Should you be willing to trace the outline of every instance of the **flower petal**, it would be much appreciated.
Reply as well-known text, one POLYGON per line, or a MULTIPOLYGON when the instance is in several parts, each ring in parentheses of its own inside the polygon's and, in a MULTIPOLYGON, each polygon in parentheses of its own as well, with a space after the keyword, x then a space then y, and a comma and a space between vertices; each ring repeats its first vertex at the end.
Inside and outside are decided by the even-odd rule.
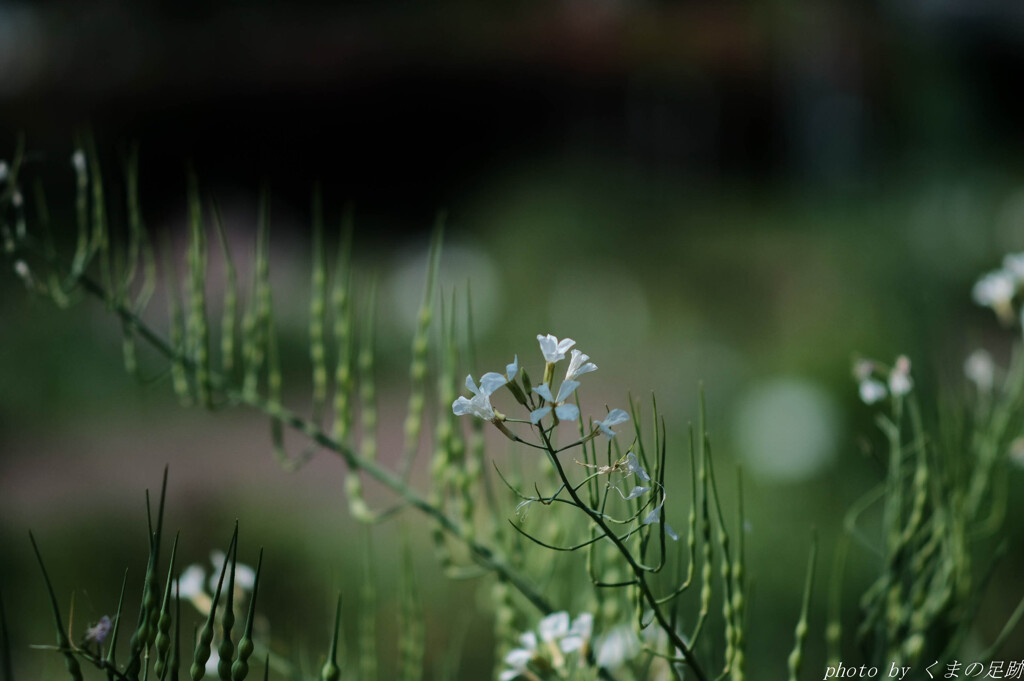
POLYGON ((551 642, 566 635, 569 631, 570 625, 570 618, 568 612, 564 611, 560 611, 549 615, 540 621, 538 628, 541 640, 545 642, 551 642))
POLYGON ((633 452, 628 452, 626 458, 626 467, 629 472, 636 475, 641 479, 645 481, 650 481, 650 476, 646 471, 639 463, 636 456, 633 452))
POLYGON ((531 412, 530 417, 531 423, 535 425, 545 416, 550 413, 552 408, 550 406, 546 406, 535 410, 531 412))
POLYGON ((452 407, 454 415, 468 415, 473 413, 471 407, 471 401, 467 398, 463 396, 459 396, 453 403, 452 407))
POLYGON ((194 564, 187 567, 178 579, 179 594, 181 598, 187 599, 191 599, 200 594, 204 593, 205 570, 198 564, 194 564))
POLYGON ((486 395, 490 395, 507 383, 508 379, 502 374, 494 372, 489 372, 481 377, 480 388, 482 393, 486 395))
POLYGON ((629 416, 627 412, 621 409, 613 409, 605 418, 602 423, 607 426, 615 425, 629 420, 629 416))
POLYGON ((559 403, 564 402, 580 385, 577 381, 567 380, 562 382, 557 396, 554 402, 559 403))
POLYGON ((552 394, 548 385, 545 383, 537 387, 533 388, 533 392, 538 394, 548 402, 556 402, 552 394))
POLYGON ((563 421, 576 421, 579 417, 580 412, 577 406, 573 404, 563 404, 555 408, 555 412, 559 419, 563 421))
POLYGON ((576 342, 572 339, 566 337, 557 343, 557 349, 558 353, 563 355, 564 358, 564 353, 574 346, 576 342))
POLYGON ((467 375, 465 382, 465 385, 469 391, 475 395, 479 393, 479 390, 476 384, 471 375, 467 375))
POLYGON ((509 382, 513 381, 518 373, 519 369, 518 364, 518 357, 519 356, 515 355, 513 363, 506 365, 506 377, 509 382))

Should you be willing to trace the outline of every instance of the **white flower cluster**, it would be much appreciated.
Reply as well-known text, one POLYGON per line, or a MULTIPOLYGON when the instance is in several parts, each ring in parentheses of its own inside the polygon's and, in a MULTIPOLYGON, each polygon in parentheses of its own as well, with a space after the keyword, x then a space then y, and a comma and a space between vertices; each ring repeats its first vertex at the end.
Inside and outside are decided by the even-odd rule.
POLYGON ((913 381, 910 374, 911 362, 905 355, 900 355, 892 368, 887 370, 883 364, 873 360, 858 360, 854 365, 854 375, 859 385, 859 393, 862 400, 869 405, 877 403, 890 395, 894 397, 901 397, 909 393, 913 387, 913 381), (884 376, 886 383, 881 380, 884 376))
POLYGON ((579 654, 579 663, 587 664, 592 652, 596 666, 607 669, 614 669, 641 653, 641 645, 638 637, 631 627, 624 625, 616 627, 603 636, 593 638, 594 615, 584 612, 572 621, 566 611, 550 614, 539 622, 537 632, 529 631, 519 636, 520 647, 511 650, 504 659, 507 668, 499 676, 499 681, 547 678, 549 670, 556 670, 561 679, 570 668, 570 655, 579 654))
MULTIPOLYGON (((574 348, 575 341, 569 338, 561 339, 549 334, 536 336, 545 362, 544 382, 531 390, 541 399, 539 406, 531 400, 530 423, 536 425, 553 413, 557 421, 576 421, 580 415, 578 407, 568 402, 580 385, 578 378, 598 369, 589 356, 574 348), (564 358, 571 349, 569 365, 556 393, 552 393, 553 366, 564 358)), ((504 373, 490 372, 482 376, 478 386, 471 374, 467 376, 465 384, 473 397, 460 396, 452 404, 453 413, 457 415, 472 415, 499 425, 506 419, 505 415, 495 410, 491 402, 491 396, 500 388, 507 385, 520 402, 526 406, 527 399, 515 380, 520 372, 517 355, 512 363, 507 365, 504 373)), ((623 409, 612 409, 603 420, 595 421, 595 428, 610 438, 617 434, 611 427, 629 420, 628 414, 623 409)))
POLYGON ((972 291, 972 296, 975 302, 979 305, 992 308, 1003 322, 1008 324, 1012 323, 1015 317, 1012 302, 1024 283, 1024 253, 1006 254, 1003 260, 1003 267, 983 275, 975 284, 972 291))
MULTIPOLYGON (((189 566, 182 572, 177 581, 178 597, 190 600, 200 613, 207 614, 212 604, 212 595, 216 590, 219 577, 227 558, 226 554, 221 551, 212 551, 211 556, 212 569, 209 574, 200 564, 193 564, 189 566)), ((251 593, 255 583, 255 571, 251 567, 240 562, 235 563, 235 583, 236 597, 251 593)), ((227 583, 227 577, 225 577, 225 588, 227 583)))

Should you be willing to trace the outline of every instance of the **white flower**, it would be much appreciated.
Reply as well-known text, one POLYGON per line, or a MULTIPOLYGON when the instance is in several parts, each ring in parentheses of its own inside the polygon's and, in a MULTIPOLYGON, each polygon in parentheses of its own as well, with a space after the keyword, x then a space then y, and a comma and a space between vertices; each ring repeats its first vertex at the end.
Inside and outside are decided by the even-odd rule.
POLYGON ((7 162, 0 160, 0 183, 5 182, 7 179, 9 174, 9 170, 7 162))
POLYGON ((570 363, 565 376, 565 380, 574 380, 583 374, 595 371, 599 368, 596 365, 588 361, 591 358, 577 349, 572 349, 570 363))
POLYGON ((15 190, 11 198, 12 205, 16 208, 20 208, 23 204, 23 196, 19 190, 15 190))
POLYGON ((473 415, 488 421, 492 421, 497 417, 490 402, 490 395, 507 382, 505 376, 492 372, 482 376, 480 388, 477 386, 471 375, 467 375, 465 385, 473 395, 472 399, 461 396, 454 401, 452 406, 454 415, 473 415))
POLYGON ((179 576, 177 583, 179 597, 185 598, 190 600, 201 594, 204 594, 205 571, 199 564, 193 564, 186 568, 184 572, 179 576))
POLYGON ((913 386, 913 382, 910 376, 910 370, 911 366, 910 361, 905 355, 901 355, 897 359, 894 367, 890 373, 889 378, 889 388, 894 396, 903 396, 910 392, 913 386))
POLYGON ((624 663, 636 657, 642 651, 642 645, 636 633, 630 625, 619 625, 598 639, 595 646, 596 652, 596 663, 599 667, 611 670, 618 668, 624 663))
POLYGON ((78 173, 86 173, 86 158, 84 152, 81 150, 76 150, 71 157, 71 161, 74 168, 78 173))
MULTIPOLYGON (((247 592, 251 592, 255 583, 255 571, 249 566, 236 561, 235 570, 235 587, 247 592)), ((211 552, 211 560, 214 570, 210 577, 209 584, 211 591, 215 591, 221 570, 222 570, 226 559, 226 553, 216 550, 211 552)), ((225 585, 229 576, 225 575, 225 585)))
POLYGON ((503 671, 499 676, 499 681, 512 681, 528 670, 528 665, 537 654, 538 643, 536 635, 531 631, 520 636, 520 643, 522 647, 509 651, 504 660, 509 669, 503 671))
POLYGON ((871 378, 877 364, 873 360, 861 359, 854 362, 853 372, 857 381, 863 382, 871 378))
POLYGON ((972 290, 973 299, 979 305, 992 308, 1004 321, 1012 318, 1012 300, 1016 292, 1018 282, 1014 274, 1006 270, 996 270, 985 275, 977 281, 972 290))
POLYGON ((549 363, 555 363, 565 358, 565 353, 575 344, 574 340, 567 338, 560 341, 553 335, 549 334, 545 336, 541 335, 536 336, 545 359, 549 363))
POLYGON ((1024 253, 1006 254, 1003 260, 1003 270, 1009 273, 1015 278, 1018 283, 1024 282, 1024 253))
POLYGON ((560 644, 561 650, 567 654, 579 650, 589 643, 593 630, 593 615, 589 613, 583 612, 573 621, 568 633, 561 639, 560 644))
POLYGON ((538 632, 542 641, 546 643, 556 642, 568 634, 570 627, 570 617, 567 611, 560 611, 547 616, 541 620, 538 626, 538 632))
POLYGON ((883 383, 871 378, 860 381, 859 388, 860 399, 865 403, 869 405, 877 403, 888 395, 888 391, 883 383))
POLYGON ((555 413, 560 420, 575 421, 579 416, 579 408, 572 404, 564 404, 565 400, 570 397, 579 385, 576 381, 567 380, 562 382, 557 397, 552 396, 549 386, 545 383, 532 390, 545 399, 548 404, 531 412, 530 419, 535 426, 540 420, 554 409, 555 413))
POLYGON ((95 625, 87 628, 84 637, 86 643, 102 644, 110 632, 112 626, 112 622, 108 616, 104 615, 95 625))
POLYGON ((995 365, 991 354, 983 349, 977 349, 968 356, 964 364, 964 374, 977 388, 979 392, 985 393, 990 392, 994 384, 995 374, 995 365))
POLYGON ((595 425, 599 427, 602 432, 610 439, 616 435, 615 431, 611 430, 611 426, 619 424, 629 420, 629 415, 623 409, 614 409, 607 415, 603 421, 595 421, 595 425))

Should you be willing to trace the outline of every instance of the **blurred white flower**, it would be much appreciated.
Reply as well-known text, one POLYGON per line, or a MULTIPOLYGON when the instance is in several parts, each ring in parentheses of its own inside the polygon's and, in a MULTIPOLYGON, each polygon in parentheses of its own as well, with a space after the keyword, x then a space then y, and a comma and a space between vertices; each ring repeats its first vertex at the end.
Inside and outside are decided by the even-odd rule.
POLYGON ((538 632, 543 643, 550 643, 558 641, 569 633, 570 625, 570 617, 567 611, 560 611, 547 616, 541 620, 538 626, 538 632))
POLYGON ((562 639, 560 643, 561 650, 567 654, 584 648, 589 642, 592 636, 593 630, 593 614, 585 612, 579 615, 573 622, 568 632, 562 639))
POLYGON ((532 390, 542 397, 548 404, 531 412, 530 419, 535 426, 540 420, 554 409, 556 415, 560 420, 575 421, 579 416, 579 410, 576 405, 564 403, 580 385, 577 381, 567 380, 562 382, 557 396, 553 397, 549 387, 545 382, 532 390))
POLYGON ((15 190, 11 198, 12 205, 16 208, 20 208, 23 204, 23 196, 19 190, 15 190))
POLYGON ((642 651, 642 644, 633 628, 628 625, 618 625, 597 640, 595 644, 596 656, 596 664, 602 668, 613 670, 619 667, 626 662, 635 658, 642 651))
POLYGON ((216 646, 211 646, 210 652, 210 656, 205 665, 206 674, 215 677, 219 672, 218 668, 220 660, 218 650, 216 646))
POLYGON ((199 564, 193 564, 186 568, 184 572, 178 577, 178 596, 188 599, 191 599, 197 595, 204 593, 204 585, 206 576, 205 571, 199 564))
POLYGON ((611 426, 628 421, 630 416, 623 409, 614 409, 606 416, 604 420, 595 421, 595 425, 599 427, 602 432, 610 439, 616 435, 615 431, 611 430, 611 426))
POLYGON ((1013 320, 1012 300, 1017 290, 1018 282, 1014 274, 1004 269, 989 272, 975 283, 972 292, 973 299, 979 305, 992 308, 1004 323, 1009 323, 1013 320))
POLYGON ((902 396, 908 394, 913 387, 913 381, 910 375, 911 364, 909 359, 904 355, 900 355, 897 359, 895 365, 889 375, 889 389, 894 396, 902 396))
MULTIPOLYGON (((235 587, 245 592, 251 592, 255 583, 255 571, 248 565, 236 561, 235 572, 235 587)), ((211 591, 215 591, 221 570, 222 570, 226 559, 226 554, 218 549, 211 552, 211 562, 214 569, 209 581, 209 586, 211 591)), ((225 585, 227 584, 228 576, 226 573, 225 578, 225 585)))
POLYGON ((983 349, 977 349, 968 356, 964 364, 964 374, 974 384, 979 392, 987 393, 992 390, 995 378, 995 365, 991 354, 983 349))
POLYGON ((0 160, 0 183, 6 182, 9 174, 9 168, 7 162, 0 160))
POLYGON ((859 392, 861 400, 866 404, 870 405, 879 402, 889 394, 883 382, 869 378, 860 382, 859 387, 859 392))
POLYGON ((553 335, 549 334, 547 335, 537 335, 541 350, 547 363, 554 363, 560 361, 565 358, 565 354, 576 342, 571 339, 567 338, 560 340, 553 335))
POLYGON ((857 381, 862 382, 871 378, 876 368, 876 364, 873 360, 863 359, 859 359, 854 363, 853 372, 857 381))
POLYGON ((513 649, 505 657, 504 662, 510 668, 500 672, 499 681, 512 681, 528 671, 528 666, 537 654, 538 643, 536 635, 531 631, 520 636, 520 643, 522 647, 513 649))
POLYGON ((71 159, 72 165, 78 173, 86 173, 86 156, 82 150, 76 150, 72 155, 71 159))
POLYGON ((108 616, 104 615, 95 625, 86 629, 84 637, 85 643, 90 643, 98 645, 102 644, 110 632, 112 626, 112 622, 108 616))
POLYGON ((587 361, 591 358, 577 349, 572 349, 570 363, 565 376, 565 381, 574 380, 584 374, 595 371, 599 368, 594 363, 587 361))

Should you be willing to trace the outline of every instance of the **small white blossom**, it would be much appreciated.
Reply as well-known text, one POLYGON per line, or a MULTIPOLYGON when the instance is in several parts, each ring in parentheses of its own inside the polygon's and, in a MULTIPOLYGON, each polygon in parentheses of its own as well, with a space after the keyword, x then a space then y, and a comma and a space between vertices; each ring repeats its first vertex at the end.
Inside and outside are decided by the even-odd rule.
POLYGON ((599 427, 602 432, 610 439, 616 435, 615 431, 611 430, 611 426, 628 421, 629 417, 628 413, 621 409, 614 409, 606 416, 604 420, 599 421, 595 421, 595 425, 599 427))
POLYGON ((98 645, 102 644, 110 632, 112 625, 111 619, 105 615, 92 627, 87 628, 84 637, 85 642, 98 645))
POLYGON ((467 375, 465 385, 473 395, 472 399, 461 396, 454 401, 452 406, 454 415, 473 415, 488 421, 492 421, 496 418, 496 414, 490 402, 490 395, 506 382, 505 376, 492 372, 482 376, 480 388, 477 386, 471 375, 467 375))
POLYGON ((890 373, 889 380, 889 389, 894 396, 903 396, 910 392, 913 386, 913 382, 910 373, 911 366, 910 361, 905 355, 901 355, 897 359, 894 367, 890 373))
POLYGON ((871 405, 883 400, 888 394, 886 387, 882 382, 871 378, 860 381, 859 388, 860 399, 866 404, 871 405))
POLYGON ((210 652, 210 656, 206 663, 205 668, 206 674, 212 677, 216 676, 219 672, 218 668, 220 660, 218 650, 216 646, 211 646, 210 652))
POLYGON ((992 390, 995 378, 995 365, 991 354, 983 349, 977 349, 968 356, 964 364, 964 374, 973 383, 981 393, 987 393, 992 390))
POLYGON ((33 278, 28 264, 23 260, 19 259, 14 263, 13 267, 15 274, 25 282, 25 284, 31 287, 33 283, 33 278))
POLYGON ((499 676, 499 681, 512 681, 528 670, 528 665, 537 655, 538 644, 536 635, 531 631, 520 636, 521 647, 513 649, 506 655, 504 662, 510 668, 503 671, 499 676))
POLYGON ((1012 300, 1017 290, 1018 283, 1014 274, 1004 269, 988 273, 978 280, 974 286, 972 292, 973 299, 979 305, 992 308, 1004 322, 1012 319, 1012 300))
POLYGON ((575 381, 567 380, 562 382, 557 397, 552 396, 549 386, 545 383, 532 390, 540 395, 548 404, 531 412, 530 420, 535 425, 554 409, 555 413, 560 420, 575 421, 579 416, 579 410, 576 405, 564 403, 578 387, 579 383, 575 381))
MULTIPOLYGON (((251 592, 255 584, 255 571, 249 566, 236 561, 235 570, 235 587, 247 592, 251 592)), ((226 554, 220 550, 211 551, 211 562, 214 568, 213 573, 210 578, 209 585, 212 592, 216 589, 217 580, 226 560, 226 554)), ((227 576, 225 576, 225 585, 227 582, 227 576)))
POLYGON ((86 173, 86 156, 82 150, 76 150, 72 155, 71 159, 72 165, 78 173, 86 173))
POLYGON ((198 564, 193 564, 186 568, 184 572, 179 576, 177 583, 178 593, 179 597, 190 599, 205 593, 204 589, 204 585, 206 578, 205 570, 198 564))
POLYGON ((569 633, 570 625, 570 617, 567 611, 560 611, 547 616, 541 620, 538 626, 538 632, 543 643, 550 643, 558 641, 569 633))
POLYGON ((550 334, 546 335, 537 335, 541 350, 547 363, 554 363, 563 360, 567 351, 575 344, 574 340, 567 338, 560 340, 553 335, 550 334))
POLYGON ((594 363, 587 361, 591 358, 577 349, 572 349, 570 363, 565 376, 565 380, 576 380, 580 375, 595 371, 599 368, 594 363))
MULTIPOLYGON (((632 474, 646 482, 652 482, 649 474, 642 466, 634 453, 630 451, 626 455, 624 464, 626 472, 625 478, 632 474)), ((661 511, 667 499, 667 493, 660 483, 653 481, 653 485, 657 486, 661 492, 661 500, 640 523, 644 525, 648 525, 661 523, 661 511)), ((624 500, 630 500, 652 491, 653 486, 635 485, 628 494, 624 494, 619 488, 612 485, 624 500)), ((678 534, 667 523, 663 523, 666 534, 673 540, 678 540, 678 534)))
POLYGON ((642 650, 642 644, 633 628, 628 625, 619 625, 598 639, 595 646, 596 654, 596 663, 599 667, 610 670, 614 670, 626 662, 635 658, 642 650))
POLYGON ((631 451, 626 454, 626 468, 629 473, 635 475, 645 481, 650 481, 650 476, 640 464, 635 454, 631 451))
POLYGON ((589 642, 592 636, 593 630, 593 615, 585 612, 579 615, 573 622, 568 632, 560 642, 560 647, 563 653, 570 653, 584 648, 589 642))

